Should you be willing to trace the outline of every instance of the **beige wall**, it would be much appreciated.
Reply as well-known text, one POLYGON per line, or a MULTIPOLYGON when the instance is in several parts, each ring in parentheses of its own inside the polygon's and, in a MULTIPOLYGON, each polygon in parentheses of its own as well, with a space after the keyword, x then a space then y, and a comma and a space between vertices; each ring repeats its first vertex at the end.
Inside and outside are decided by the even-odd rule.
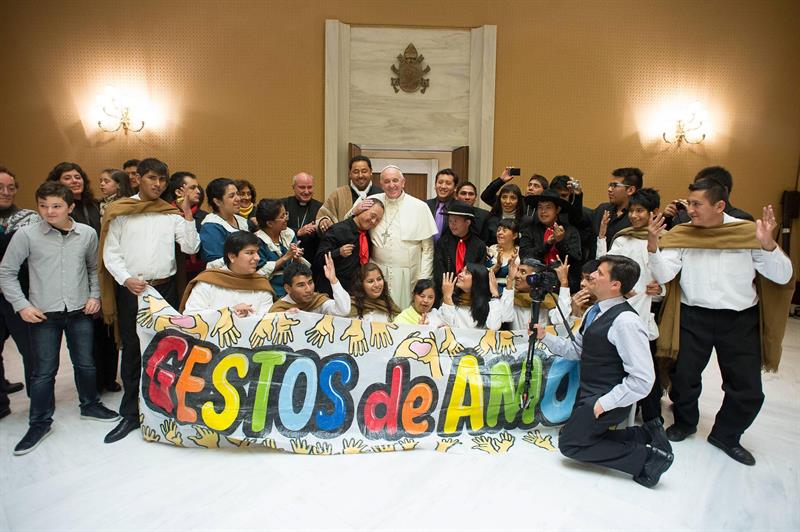
POLYGON ((609 171, 617 166, 640 165, 648 184, 659 188, 664 196, 683 195, 687 181, 703 166, 720 163, 731 170, 735 178, 734 204, 754 213, 766 202, 777 202, 781 190, 795 187, 800 149, 800 34, 796 28, 800 7, 795 1, 605 1, 403 1, 214 1, 174 2, 120 0, 116 2, 3 2, 0 8, 0 62, 4 74, 0 102, 0 162, 15 170, 23 186, 19 204, 32 205, 31 190, 61 159, 79 161, 94 177, 103 167, 119 165, 127 157, 155 156, 167 160, 172 170, 192 169, 205 181, 217 176, 247 177, 269 196, 289 194, 289 176, 302 168, 322 177, 324 101, 324 20, 331 18, 354 24, 469 28, 492 23, 498 27, 494 167, 497 174, 506 163, 521 166, 524 173, 569 173, 588 183, 587 204, 602 201, 609 171), (93 98, 108 84, 139 86, 166 109, 164 124, 133 135, 98 133, 90 118, 93 98), (705 102, 711 114, 714 128, 705 144, 678 150, 657 140, 650 119, 668 101, 680 96, 705 102))

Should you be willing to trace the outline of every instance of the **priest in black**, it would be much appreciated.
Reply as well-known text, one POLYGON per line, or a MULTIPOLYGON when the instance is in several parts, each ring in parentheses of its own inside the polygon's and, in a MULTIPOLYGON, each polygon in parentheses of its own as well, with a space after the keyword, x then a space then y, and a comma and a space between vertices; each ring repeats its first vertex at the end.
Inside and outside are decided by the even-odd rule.
POLYGON ((630 426, 621 430, 611 430, 626 420, 638 400, 647 396, 654 382, 655 377, 646 328, 635 310, 622 297, 633 288, 640 274, 639 265, 631 259, 617 255, 606 255, 600 259, 597 270, 591 274, 588 289, 599 301, 585 312, 583 323, 574 340, 545 333, 539 324, 535 325, 538 338, 555 354, 581 362, 580 385, 572 415, 559 433, 559 448, 562 454, 573 459, 614 469, 630 474, 637 483, 647 487, 654 487, 673 461, 671 446, 659 418, 655 418, 640 426, 630 426))
POLYGON ((474 210, 472 206, 457 200, 450 202, 449 210, 445 212, 448 230, 444 231, 434 248, 433 279, 436 287, 437 303, 441 300, 441 293, 442 277, 444 273, 451 273, 458 274, 467 263, 473 263, 484 264, 486 260, 486 244, 469 229, 474 219, 474 210))
POLYGON ((370 258, 371 244, 368 231, 376 226, 382 219, 384 212, 384 205, 380 200, 373 198, 371 207, 354 216, 332 225, 322 236, 317 253, 312 263, 312 268, 315 272, 315 283, 319 283, 316 291, 332 295, 331 287, 324 275, 318 275, 323 271, 326 253, 331 254, 339 281, 344 289, 349 292, 355 275, 361 265, 366 264, 370 258))
POLYGON ((305 257, 312 260, 316 255, 319 244, 319 237, 316 224, 316 216, 323 203, 313 198, 314 177, 305 172, 301 172, 292 177, 293 195, 282 200, 288 215, 287 226, 295 231, 299 245, 303 248, 305 257))

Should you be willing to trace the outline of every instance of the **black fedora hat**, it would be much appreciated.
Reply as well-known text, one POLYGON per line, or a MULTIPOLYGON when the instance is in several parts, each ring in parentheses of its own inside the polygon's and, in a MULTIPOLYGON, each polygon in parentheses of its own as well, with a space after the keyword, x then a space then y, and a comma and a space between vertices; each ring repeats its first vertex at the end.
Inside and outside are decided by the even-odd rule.
POLYGON ((527 206, 537 207, 540 202, 550 202, 561 208, 563 210, 571 208, 571 203, 568 201, 560 197, 557 191, 548 189, 538 195, 532 196, 525 196, 525 202, 527 206))
POLYGON ((444 214, 449 215, 456 215, 471 218, 475 218, 474 212, 474 208, 468 204, 462 201, 454 200, 449 205, 444 213, 444 214))

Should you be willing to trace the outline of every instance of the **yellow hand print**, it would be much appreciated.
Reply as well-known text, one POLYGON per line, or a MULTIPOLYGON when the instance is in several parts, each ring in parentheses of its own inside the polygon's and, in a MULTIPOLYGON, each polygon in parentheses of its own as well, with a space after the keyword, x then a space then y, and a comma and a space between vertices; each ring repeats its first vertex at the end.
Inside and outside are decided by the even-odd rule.
POLYGON ((309 342, 319 348, 323 347, 324 342, 333 342, 334 336, 333 315, 326 315, 318 321, 312 329, 306 331, 306 336, 309 342))
POLYGON ((288 344, 294 340, 292 327, 300 323, 299 320, 291 318, 285 313, 280 313, 278 316, 277 323, 275 327, 274 343, 279 344, 288 344))
POLYGON ((170 305, 162 298, 148 294, 143 296, 143 301, 148 304, 148 306, 137 311, 137 322, 143 327, 147 328, 151 327, 154 321, 153 314, 157 313, 170 305))
POLYGON ((398 441, 397 443, 404 451, 412 450, 416 448, 419 442, 409 438, 405 438, 398 441))
POLYGON ((472 448, 486 452, 490 454, 497 454, 497 450, 493 438, 485 435, 481 435, 472 438, 474 444, 475 444, 472 448))
POLYGON ((349 340, 348 352, 354 356, 360 356, 366 353, 368 348, 363 329, 361 320, 353 319, 350 324, 341 337, 340 340, 349 340))
POLYGON ((395 330, 399 327, 395 324, 391 324, 382 322, 371 322, 370 325, 371 330, 370 339, 370 345, 374 348, 381 349, 393 345, 393 341, 389 329, 395 330))
POLYGON ((160 426, 161 431, 164 436, 166 440, 178 446, 183 446, 182 436, 178 429, 177 425, 174 419, 166 419, 160 426))
POLYGON ((481 339, 477 348, 477 351, 484 355, 491 353, 497 352, 497 338, 496 331, 488 329, 485 333, 481 339))
POLYGON ((556 450, 556 448, 552 442, 552 435, 543 436, 538 429, 534 431, 528 431, 526 435, 523 438, 523 440, 536 446, 551 452, 556 450))
POLYGON ((515 352, 514 339, 521 336, 516 335, 511 331, 499 331, 499 335, 498 350, 500 354, 506 355, 510 355, 515 352))
POLYGON ((460 352, 464 350, 463 345, 458 342, 457 341, 450 327, 443 327, 445 337, 439 349, 439 353, 447 353, 451 357, 460 352))
POLYGON ((498 453, 506 453, 513 445, 515 441, 515 437, 507 432, 502 432, 496 440, 495 438, 495 446, 498 453))
POLYGON ((256 439, 248 438, 240 439, 226 436, 226 440, 231 444, 237 447, 250 447, 258 443, 256 439))
POLYGON ((224 308, 219 310, 220 316, 211 332, 211 336, 217 336, 220 347, 225 348, 236 344, 241 335, 240 331, 236 328, 232 313, 229 308, 224 308))
POLYGON ((331 455, 333 451, 333 448, 331 444, 326 442, 318 442, 312 450, 312 454, 319 455, 331 455))
POLYGON ((379 444, 381 445, 376 445, 372 447, 372 451, 377 453, 386 452, 392 452, 396 451, 395 444, 379 444))
POLYGON ((291 439, 290 441, 292 452, 299 454, 304 454, 308 455, 312 454, 312 449, 306 440, 296 439, 291 439))
POLYGON ((272 450, 281 450, 282 452, 282 449, 278 449, 275 439, 271 438, 265 438, 263 442, 262 443, 265 448, 272 450))
POLYGON ((356 440, 356 437, 349 440, 345 438, 342 443, 343 447, 342 452, 344 454, 359 454, 368 453, 369 449, 367 445, 361 440, 356 440))
POLYGON ((445 438, 437 442, 435 449, 438 452, 446 452, 450 449, 456 445, 460 445, 461 441, 455 438, 445 438))
POLYGON ((199 446, 206 448, 219 448, 219 434, 213 430, 203 427, 195 426, 196 434, 195 436, 189 436, 189 439, 199 446))
POLYGON ((141 425, 141 429, 144 441, 155 442, 160 441, 160 435, 154 429, 150 427, 145 425, 141 425))
POLYGON ((271 342, 274 334, 274 323, 276 315, 271 313, 265 315, 258 323, 249 337, 250 345, 254 348, 263 344, 265 340, 271 342))

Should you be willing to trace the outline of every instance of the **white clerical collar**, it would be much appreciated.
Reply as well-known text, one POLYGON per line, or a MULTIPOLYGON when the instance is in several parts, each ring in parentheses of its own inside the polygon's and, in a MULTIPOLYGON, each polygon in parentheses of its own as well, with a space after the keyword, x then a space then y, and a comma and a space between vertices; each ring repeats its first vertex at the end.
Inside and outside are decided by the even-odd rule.
POLYGON ((350 185, 351 189, 355 192, 360 199, 363 200, 367 197, 367 194, 370 189, 370 185, 367 185, 363 191, 359 190, 353 183, 351 180, 350 185))
POLYGON ((403 199, 406 192, 402 191, 400 195, 396 198, 390 198, 384 194, 385 198, 388 203, 396 203, 403 199))

